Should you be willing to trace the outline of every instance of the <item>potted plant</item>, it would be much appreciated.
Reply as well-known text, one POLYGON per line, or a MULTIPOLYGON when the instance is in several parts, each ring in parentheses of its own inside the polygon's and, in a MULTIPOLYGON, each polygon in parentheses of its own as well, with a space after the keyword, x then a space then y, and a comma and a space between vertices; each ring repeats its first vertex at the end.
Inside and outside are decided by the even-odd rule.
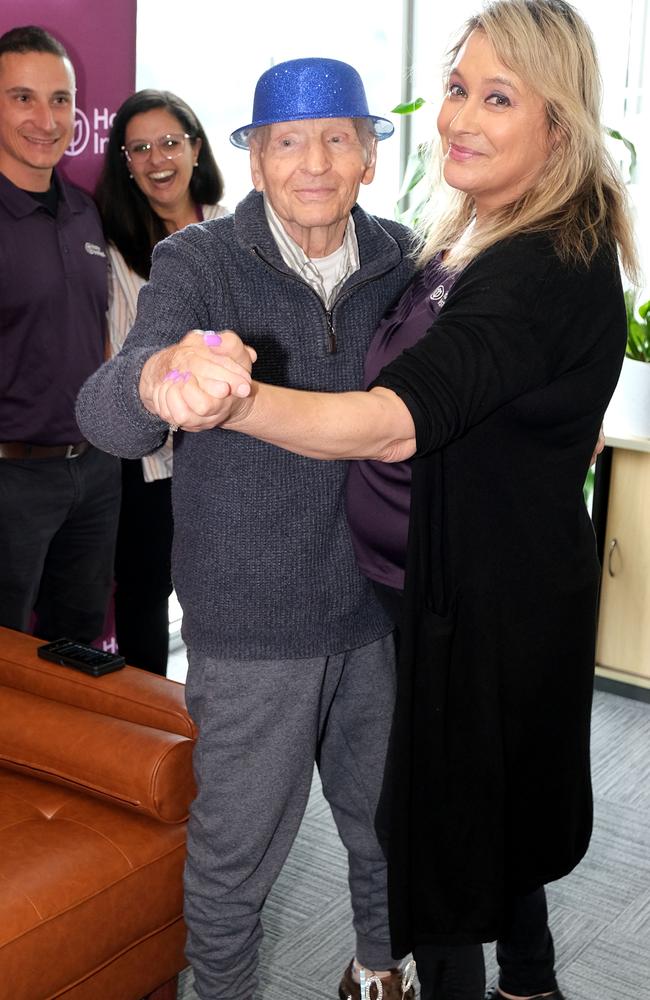
POLYGON ((637 305, 635 293, 631 290, 625 292, 627 319, 627 340, 626 353, 620 378, 605 417, 605 425, 608 435, 618 437, 643 437, 650 438, 650 300, 637 305))
MULTIPOLYGON (((427 181, 427 147, 426 143, 422 143, 409 153, 400 189, 396 201, 396 209, 395 214, 397 219, 407 225, 414 226, 417 222, 429 192, 429 187, 427 181), (413 204, 410 199, 417 188, 417 201, 413 204)), ((400 104, 392 109, 392 113, 402 115, 411 115, 422 107, 426 102, 424 98, 419 97, 412 101, 400 104)))
POLYGON ((635 297, 633 291, 629 290, 625 293, 628 329, 626 357, 633 360, 643 362, 650 362, 650 300, 635 307, 635 297))

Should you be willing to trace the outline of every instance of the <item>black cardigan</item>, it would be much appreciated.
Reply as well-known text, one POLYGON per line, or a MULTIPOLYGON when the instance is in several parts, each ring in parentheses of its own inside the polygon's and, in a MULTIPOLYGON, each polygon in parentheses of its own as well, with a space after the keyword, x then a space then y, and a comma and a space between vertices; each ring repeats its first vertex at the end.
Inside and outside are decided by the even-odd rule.
POLYGON ((438 319, 422 340, 385 368, 375 383, 393 389, 407 404, 416 425, 417 453, 413 461, 412 502, 396 719, 382 822, 388 822, 390 884, 394 954, 406 954, 416 943, 489 941, 498 936, 511 894, 527 892, 572 870, 587 850, 592 824, 589 735, 599 569, 592 526, 583 500, 582 487, 604 413, 618 377, 625 349, 626 321, 618 264, 611 253, 600 251, 589 269, 561 264, 547 235, 527 234, 493 246, 463 271, 438 319))

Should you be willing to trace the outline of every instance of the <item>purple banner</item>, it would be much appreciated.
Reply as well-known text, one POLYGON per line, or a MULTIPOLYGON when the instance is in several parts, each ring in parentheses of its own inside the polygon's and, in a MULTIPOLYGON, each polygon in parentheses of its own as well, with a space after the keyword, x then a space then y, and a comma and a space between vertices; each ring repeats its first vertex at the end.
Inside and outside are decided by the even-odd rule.
POLYGON ((91 192, 97 180, 112 119, 117 108, 135 88, 136 0, 113 0, 109 3, 90 3, 86 0, 0 0, 0 34, 14 27, 32 24, 45 28, 64 44, 74 66, 77 84, 75 133, 71 144, 59 166, 69 180, 91 192))

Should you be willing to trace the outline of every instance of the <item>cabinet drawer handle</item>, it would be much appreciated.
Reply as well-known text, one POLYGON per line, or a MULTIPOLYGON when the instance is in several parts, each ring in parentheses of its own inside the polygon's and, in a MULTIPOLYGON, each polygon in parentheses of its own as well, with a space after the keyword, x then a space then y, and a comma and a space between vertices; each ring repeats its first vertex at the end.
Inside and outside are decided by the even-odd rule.
POLYGON ((615 573, 612 567, 612 560, 613 554, 617 546, 617 539, 613 538, 609 545, 608 558, 608 562, 607 566, 609 575, 611 578, 615 577, 615 573))

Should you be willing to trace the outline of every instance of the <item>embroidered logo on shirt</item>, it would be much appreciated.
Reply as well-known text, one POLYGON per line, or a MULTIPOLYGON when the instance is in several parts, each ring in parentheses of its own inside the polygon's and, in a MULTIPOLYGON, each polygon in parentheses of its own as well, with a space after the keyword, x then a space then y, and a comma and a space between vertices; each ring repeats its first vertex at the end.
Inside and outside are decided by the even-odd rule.
POLYGON ((93 243, 87 242, 83 245, 85 250, 89 255, 95 255, 104 258, 106 257, 104 250, 99 246, 93 243))
POLYGON ((431 302, 439 302, 441 306, 445 303, 447 297, 447 293, 443 284, 441 284, 429 295, 431 302))

